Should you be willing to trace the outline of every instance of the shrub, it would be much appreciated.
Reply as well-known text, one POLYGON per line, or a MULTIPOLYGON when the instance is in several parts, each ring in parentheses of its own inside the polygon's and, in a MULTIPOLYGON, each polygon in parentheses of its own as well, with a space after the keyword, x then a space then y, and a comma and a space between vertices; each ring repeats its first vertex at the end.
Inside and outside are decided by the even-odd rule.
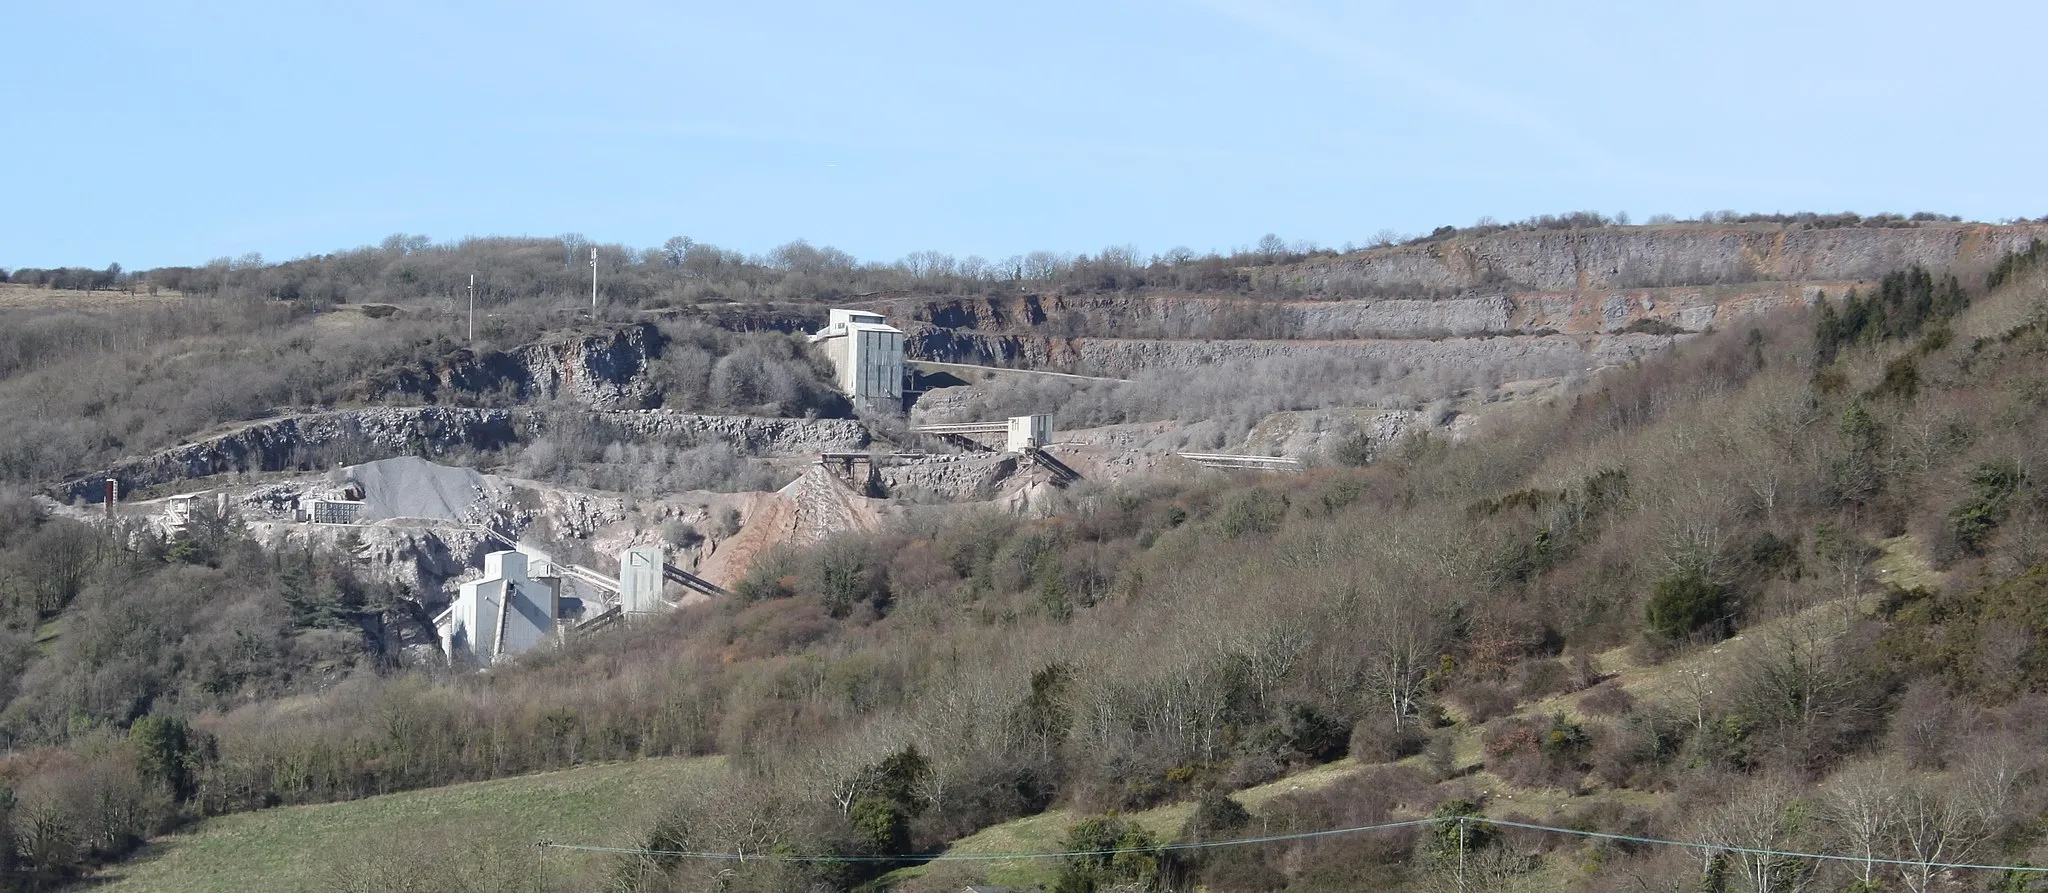
POLYGON ((1420 753, 1429 739, 1419 724, 1412 722, 1396 724, 1388 714, 1373 714, 1359 721, 1351 731, 1349 751, 1352 758, 1361 763, 1379 763, 1390 762, 1420 753))
POLYGON ((1515 667, 1513 674, 1515 678, 1515 695, 1518 701, 1534 701, 1556 694, 1571 690, 1573 677, 1571 669, 1559 661, 1546 659, 1525 660, 1515 667))
POLYGON ((1452 694, 1452 698, 1465 709, 1468 721, 1474 724, 1484 723, 1498 717, 1512 713, 1517 703, 1513 695, 1500 685, 1487 682, 1474 682, 1463 687, 1452 694))
POLYGON ((1969 554, 1982 555, 1986 543, 2006 517, 2008 501, 2025 480, 2016 463, 1986 463, 1975 467, 1970 476, 1973 497, 1950 512, 1948 522, 1949 531, 1955 543, 1969 554))
POLYGON ((1284 493, 1258 488, 1241 492, 1220 511, 1218 519, 1219 528, 1228 540, 1254 534, 1269 534, 1279 529, 1289 507, 1288 497, 1284 493))
POLYGON ((1624 688, 1612 683, 1607 683, 1595 687, 1586 693, 1579 701, 1579 708, 1589 714, 1599 716, 1617 716, 1629 714, 1635 708, 1635 699, 1624 688))
POLYGON ((1073 854, 1064 859, 1053 888, 1056 893, 1095 893, 1099 890, 1125 889, 1156 890, 1162 885, 1167 863, 1156 839, 1136 822, 1113 816, 1083 819, 1070 827, 1062 843, 1062 849, 1073 854))
POLYGON ((1362 432, 1355 432, 1342 437, 1333 451, 1332 458, 1340 465, 1351 467, 1358 467, 1370 465, 1377 451, 1377 442, 1369 434, 1362 432))
POLYGON ((678 520, 673 520, 663 525, 663 539, 668 545, 678 548, 687 548, 695 546, 703 542, 705 538, 692 524, 678 520))
POLYGON ((1466 799, 1453 799, 1440 804, 1431 816, 1438 820, 1432 827, 1426 854, 1431 861, 1443 865, 1453 865, 1462 856, 1490 845, 1495 837, 1493 826, 1463 820, 1483 815, 1478 803, 1466 799))
POLYGON ((1296 702, 1287 704, 1281 710, 1276 730, 1284 747, 1289 751, 1315 763, 1325 763, 1339 759, 1344 756, 1350 744, 1351 727, 1311 705, 1296 702))
POLYGON ((1910 768, 1937 771, 1945 768, 1962 723, 1963 716, 1952 696, 1933 680, 1921 680, 1908 687, 1893 713, 1888 736, 1893 747, 1902 753, 1910 768))
POLYGON ((1513 783, 1525 785, 1563 784, 1585 768, 1585 759, 1593 744, 1593 736, 1583 726, 1560 713, 1545 719, 1518 719, 1505 722, 1488 729, 1482 740, 1491 771, 1513 783))
POLYGON ((1645 317, 1633 321, 1628 325, 1619 330, 1622 334, 1644 334, 1666 336, 1673 336, 1687 333, 1688 331, 1665 320, 1645 317))
POLYGON ((1239 802, 1219 790, 1211 789, 1203 794, 1181 832, 1181 839, 1189 841, 1202 841, 1224 839, 1250 823, 1251 815, 1239 802))
POLYGON ((1686 728, 1677 718, 1652 708, 1644 708, 1630 714, 1616 723, 1605 726, 1595 740, 1587 756, 1594 777, 1613 787, 1650 787, 1653 779, 1650 772, 1676 754, 1685 740, 1686 728))
POLYGON ((1646 619, 1652 632, 1671 642, 1686 639, 1704 631, 1719 632, 1726 622, 1728 611, 1726 594, 1722 586, 1709 579, 1699 569, 1686 569, 1669 574, 1655 583, 1646 608, 1646 619))

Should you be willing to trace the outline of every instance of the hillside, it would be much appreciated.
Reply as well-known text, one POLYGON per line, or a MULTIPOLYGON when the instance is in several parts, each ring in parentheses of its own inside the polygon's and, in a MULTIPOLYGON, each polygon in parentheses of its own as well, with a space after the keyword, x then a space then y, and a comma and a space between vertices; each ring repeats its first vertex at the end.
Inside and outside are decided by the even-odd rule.
POLYGON ((214 819, 157 841, 129 862, 93 876, 94 888, 116 893, 178 893, 257 888, 280 893, 399 890, 410 884, 437 884, 483 872, 499 884, 516 885, 547 869, 557 883, 575 879, 595 880, 602 873, 569 857, 536 867, 531 860, 534 841, 628 839, 650 820, 654 806, 635 802, 640 791, 673 789, 718 770, 709 760, 650 760, 603 765, 321 805, 281 808, 214 819), (452 864, 443 862, 438 852, 460 846, 471 850, 452 864))
POLYGON ((352 840, 353 822, 421 829, 394 864, 444 867, 422 890, 526 882, 563 890, 611 873, 626 890, 937 889, 986 881, 1067 889, 1438 890, 1477 872, 1485 889, 1990 889, 2013 879, 1936 863, 2040 864, 2047 628, 2038 480, 2048 278, 2028 227, 1678 225, 1587 232, 1493 231, 1335 256, 1271 257, 1204 293, 1185 282, 1092 288, 1087 263, 1055 288, 869 295, 932 358, 1098 373, 1127 382, 1011 373, 955 376, 910 409, 910 419, 986 419, 1042 411, 1057 421, 1045 454, 1081 479, 1006 454, 912 432, 889 417, 834 418, 834 397, 803 345, 764 320, 788 309, 645 307, 646 317, 554 322, 537 306, 479 348, 456 347, 430 300, 377 316, 190 289, 157 343, 125 340, 86 310, 24 311, 0 379, 28 426, 0 503, 0 584, 7 608, 3 868, 42 883, 119 859, 140 843, 204 819, 128 866, 134 883, 257 882, 218 841, 352 840), (483 549, 469 515, 597 567, 629 545, 658 541, 732 594, 520 655, 486 673, 448 672, 417 629, 483 549), (410 453, 473 467, 475 503, 350 526, 292 520, 287 506, 336 485, 335 463, 410 453), (628 800, 563 841, 777 858, 708 872, 692 858, 590 857, 574 877, 551 857, 424 831, 502 810, 509 837, 628 800), (1454 826, 1459 815, 1687 842, 1655 847, 1505 830, 1468 842, 1467 862, 1447 861, 1441 829, 1454 826), (1181 449, 1279 451, 1305 460, 1301 475, 1197 470, 1181 449), (1616 256, 1697 257, 1666 280, 1554 279, 1616 256), (1429 818, 1454 824, 1211 850, 1158 847, 1429 818), (912 864, 905 854, 1118 849, 1118 859, 912 864), (578 779, 560 807, 529 814, 463 794, 578 779), (206 363, 265 371, 283 391, 223 382, 224 405, 187 395, 206 363), (133 489, 111 522, 58 497, 89 498, 106 467, 133 489), (158 496, 204 486, 227 508, 163 526, 173 506, 158 496), (1753 858, 1744 848, 1865 855, 1898 863, 1753 858), (666 775, 669 757, 723 755, 719 777, 666 775), (73 467, 39 452, 62 437, 105 465, 73 467), (944 355, 933 345, 1019 345, 1015 355, 944 355), (1351 269, 1364 285, 1313 285, 1316 270, 1351 269))

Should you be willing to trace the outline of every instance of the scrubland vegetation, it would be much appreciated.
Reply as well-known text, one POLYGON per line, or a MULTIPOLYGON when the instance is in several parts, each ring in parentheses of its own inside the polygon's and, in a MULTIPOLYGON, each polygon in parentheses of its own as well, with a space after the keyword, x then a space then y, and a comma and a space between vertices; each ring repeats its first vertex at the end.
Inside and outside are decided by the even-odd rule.
POLYGON ((934 891, 981 879, 970 864, 912 865, 966 835, 1058 806, 1077 815, 1059 848, 1135 850, 1048 863, 1042 879, 1059 889, 1450 890, 1460 872, 1476 890, 2027 890, 2025 875, 1932 869, 1927 863, 2043 864, 2048 734, 2048 493, 2038 481, 2048 438, 2048 280, 2033 251, 2001 266, 1989 286, 1912 270, 1812 311, 1752 319, 1596 381, 1457 445, 1418 437, 1360 467, 1283 478, 1206 478, 1075 489, 1058 515, 1037 521, 978 511, 914 514, 893 529, 771 555, 724 601, 528 658, 483 677, 402 672, 329 646, 375 612, 380 597, 315 556, 264 555, 217 525, 173 543, 126 540, 49 517, 18 497, 0 505, 0 564, 37 572, 0 575, 8 615, 0 788, 0 871, 25 886, 66 879, 189 820, 280 805, 340 800, 610 760, 722 753, 730 769, 653 793, 667 808, 630 839, 588 840, 657 852, 562 863, 524 852, 421 879, 420 889, 812 890, 888 882, 934 891), (1582 840, 1452 824, 1186 853, 1154 845, 1456 815, 1526 816, 1566 827, 1776 851, 1841 853, 1867 860, 1823 863, 1779 855, 1582 840), (1336 783, 1242 806, 1231 792, 1340 759, 1359 768, 1336 783), (1132 811, 1193 803, 1186 825, 1167 836, 1130 822, 1132 811), (711 864, 667 851, 749 852, 768 859, 711 864))
MULTIPOLYGON (((503 371, 514 353, 538 339, 551 323, 537 304, 508 309, 479 326, 479 344, 468 347, 443 317, 427 315, 372 319, 258 298, 193 299, 171 306, 115 314, 66 309, 9 311, 0 332, 0 415, 10 422, 0 430, 0 484, 30 486, 94 472, 119 458, 157 450, 238 422, 325 408, 373 405, 531 406, 519 376, 503 371)), ((733 333, 685 319, 657 325, 648 377, 657 390, 649 404, 682 411, 732 412, 799 417, 848 415, 846 404, 827 384, 825 373, 791 336, 775 332, 733 333)), ((586 424, 555 435, 546 448, 575 455, 606 449, 613 441, 585 442, 599 431, 586 424)), ((334 457, 306 456, 307 468, 331 464, 334 457)))

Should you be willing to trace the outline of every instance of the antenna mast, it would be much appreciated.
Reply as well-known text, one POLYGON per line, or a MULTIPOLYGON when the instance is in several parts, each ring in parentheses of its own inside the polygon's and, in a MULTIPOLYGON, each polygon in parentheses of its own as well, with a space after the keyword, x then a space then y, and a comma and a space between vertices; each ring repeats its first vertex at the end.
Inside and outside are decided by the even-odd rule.
POLYGON ((590 265, 592 272, 592 306, 593 318, 595 318, 598 308, 597 255, 597 249, 593 246, 590 253, 590 265))
POLYGON ((474 337, 475 282, 475 275, 472 271, 469 278, 468 293, 468 339, 473 345, 474 337))

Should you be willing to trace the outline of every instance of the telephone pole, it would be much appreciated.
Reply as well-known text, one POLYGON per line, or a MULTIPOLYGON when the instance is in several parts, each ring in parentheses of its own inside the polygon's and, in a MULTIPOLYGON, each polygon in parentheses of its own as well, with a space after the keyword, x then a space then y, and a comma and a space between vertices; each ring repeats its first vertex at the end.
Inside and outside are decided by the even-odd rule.
POLYGON ((475 281, 475 274, 471 273, 469 278, 468 293, 468 341, 473 344, 474 338, 475 281))
POLYGON ((598 308, 597 255, 597 249, 593 246, 590 253, 590 265, 592 272, 592 287, 591 291, 593 319, 596 317, 598 308))

